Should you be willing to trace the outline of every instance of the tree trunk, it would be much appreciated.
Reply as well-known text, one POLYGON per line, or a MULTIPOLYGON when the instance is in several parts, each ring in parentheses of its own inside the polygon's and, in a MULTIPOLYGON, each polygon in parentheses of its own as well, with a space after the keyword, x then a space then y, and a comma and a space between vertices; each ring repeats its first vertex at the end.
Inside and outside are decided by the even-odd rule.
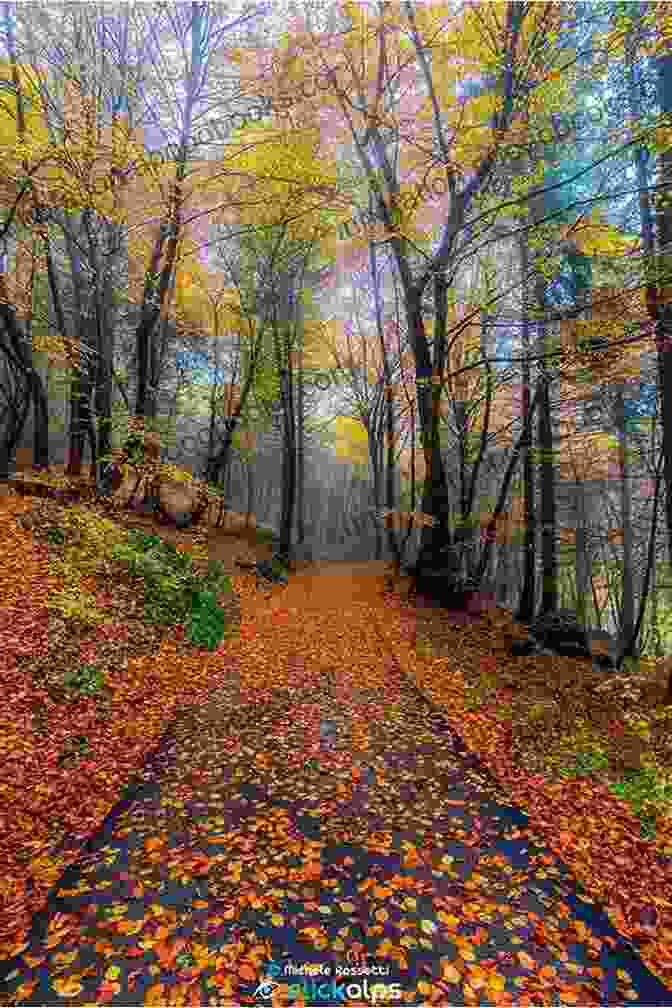
MULTIPOLYGON (((387 454, 385 466, 385 506, 390 511, 394 511, 396 506, 394 488, 394 423, 390 366, 384 339, 383 320, 380 287, 380 273, 377 263, 375 243, 369 240, 369 267, 373 289, 376 326, 380 346, 384 380, 385 423, 387 438, 387 454)), ((398 537, 394 527, 394 523, 391 519, 386 526, 389 549, 393 556, 397 572, 401 567, 401 555, 398 537)), ((379 506, 380 494, 380 466, 377 473, 374 469, 374 494, 376 498, 376 510, 379 506)), ((382 555, 382 544, 379 525, 376 519, 376 560, 382 555)), ((377 415, 375 425, 369 424, 369 438, 373 437, 378 443, 380 428, 377 415)), ((370 211, 374 210, 370 194, 370 211)))
MULTIPOLYGON (((545 360, 541 358, 538 385, 539 392, 537 441, 541 453, 540 472, 541 507, 542 585, 542 595, 539 616, 556 611, 558 606, 558 562, 556 542, 556 508, 552 421, 550 399, 550 376, 545 360)), ((537 299, 541 312, 545 307, 545 282, 541 277, 536 284, 537 299)), ((543 336, 541 340, 542 352, 545 352, 545 340, 543 336)), ((545 335, 546 326, 542 323, 545 335)))
POLYGON ((630 478, 627 454, 627 432, 625 414, 625 386, 621 383, 616 389, 615 418, 619 441, 619 465, 621 516, 623 528, 623 567, 620 636, 622 646, 629 649, 623 653, 629 657, 637 657, 637 649, 633 634, 635 619, 633 550, 632 508, 630 478))
MULTIPOLYGON (((536 540, 534 468, 532 460, 532 430, 530 413, 531 387, 530 363, 529 359, 530 345, 530 323, 524 297, 523 299, 522 338, 523 355, 522 368, 522 413, 525 435, 522 448, 523 458, 523 481, 525 528, 522 589, 516 613, 516 619, 525 622, 531 622, 534 617, 536 598, 536 540)), ((521 272, 524 291, 529 273, 529 251, 527 234, 525 231, 520 238, 521 272)))
POLYGON ((440 387, 432 382, 432 368, 423 325, 420 300, 412 292, 407 298, 407 310, 411 332, 414 336, 414 353, 416 364, 417 399, 426 474, 422 500, 422 511, 434 517, 434 524, 423 527, 418 559, 415 571, 416 579, 416 590, 422 588, 417 579, 437 571, 445 571, 448 579, 459 581, 459 562, 449 524, 449 495, 444 463, 440 448, 439 429, 439 407, 440 387), (436 407, 434 401, 434 388, 438 391, 436 407))
POLYGON ((586 522, 585 490, 581 484, 577 484, 575 513, 576 519, 575 548, 575 569, 577 604, 577 617, 582 626, 589 626, 589 607, 591 587, 591 561, 588 551, 588 540, 586 522))
MULTIPOLYGON (((672 147, 661 153, 659 161, 659 190, 657 194, 656 223, 658 250, 667 249, 666 253, 659 256, 658 286, 654 297, 656 328, 664 458, 665 504, 668 538, 668 559, 672 565, 672 286, 669 281, 672 241, 672 204, 670 197, 672 186, 672 147)), ((657 59, 658 79, 658 96, 661 112, 668 117, 672 114, 672 55, 666 47, 657 59)), ((662 19, 665 5, 657 5, 656 9, 661 11, 660 32, 661 40, 666 34, 662 19)))
MULTIPOLYGON (((21 327, 17 319, 15 309, 9 302, 3 273, 0 275, 0 319, 4 325, 7 336, 7 342, 3 347, 3 351, 14 367, 24 378, 28 401, 34 408, 34 442, 33 467, 38 468, 47 468, 49 460, 48 402, 41 377, 34 367, 31 354, 26 347, 21 327)), ((8 470, 12 463, 16 447, 20 441, 29 411, 22 411, 17 419, 16 436, 12 447, 11 440, 6 446, 11 455, 7 462, 8 470)))
POLYGON ((290 375, 287 368, 281 368, 283 419, 282 489, 282 507, 279 534, 279 542, 276 554, 283 562, 288 563, 291 557, 292 545, 292 535, 296 486, 296 448, 295 427, 290 375))
POLYGON ((3 434, 0 440, 0 480, 4 481, 10 478, 16 452, 27 419, 31 404, 31 387, 27 375, 15 365, 10 358, 4 360, 4 394, 8 403, 3 416, 3 434))
POLYGON ((305 501, 305 414, 303 364, 303 319, 302 304, 299 298, 297 306, 297 323, 298 337, 300 342, 297 377, 297 442, 296 505, 296 538, 297 544, 303 544, 305 540, 305 521, 304 517, 305 501))

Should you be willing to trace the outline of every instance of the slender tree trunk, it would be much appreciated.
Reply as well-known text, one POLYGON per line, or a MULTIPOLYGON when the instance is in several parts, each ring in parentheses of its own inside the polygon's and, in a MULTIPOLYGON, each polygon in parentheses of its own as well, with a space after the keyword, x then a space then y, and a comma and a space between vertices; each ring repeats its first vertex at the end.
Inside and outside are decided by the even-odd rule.
POLYGON ((280 278, 279 301, 275 311, 274 340, 276 363, 281 382, 281 403, 283 419, 282 494, 282 506, 278 548, 276 554, 285 564, 289 563, 292 551, 292 535, 294 523, 294 510, 296 491, 296 412, 293 393, 291 361, 293 314, 290 310, 290 299, 293 288, 293 278, 285 272, 280 278))
MULTIPOLYGON (((656 470, 654 495, 652 509, 652 518, 646 564, 637 618, 629 641, 619 642, 619 649, 615 664, 620 667, 625 656, 634 651, 635 645, 640 632, 655 563, 655 544, 658 510, 662 471, 664 464, 664 450, 661 451, 656 470)), ((668 679, 666 694, 662 702, 664 706, 672 703, 672 671, 668 679)))
MULTIPOLYGON (((9 302, 4 275, 0 273, 0 319, 4 325, 7 338, 3 351, 12 364, 25 379, 29 404, 33 405, 35 426, 33 464, 34 468, 48 468, 49 458, 48 401, 41 377, 33 365, 31 352, 26 348, 23 334, 14 308, 9 302)), ((28 411, 23 411, 17 426, 15 446, 7 445, 13 456, 7 461, 10 466, 27 419, 28 411)))
MULTIPOLYGON (((531 622, 534 617, 536 597, 536 540, 534 468, 532 460, 532 430, 530 412, 531 390, 531 381, 529 356, 530 350, 530 324, 524 296, 522 302, 522 342, 523 350, 522 373, 522 413, 525 435, 522 448, 523 458, 523 481, 525 528, 523 560, 523 575, 522 590, 515 618, 523 622, 531 622)), ((529 272, 529 251, 527 234, 523 233, 520 242, 521 270, 524 292, 529 272)))
MULTIPOLYGON (((556 542, 556 508, 552 421, 550 399, 550 375, 543 357, 540 362, 538 385, 539 394, 537 439, 541 455, 540 469, 541 509, 542 583, 542 594, 539 615, 556 611, 558 607, 558 562, 556 542)), ((545 282, 541 277, 536 283, 537 299, 541 312, 545 310, 545 282)), ((543 336, 541 342, 543 353, 546 341, 543 336)))
POLYGON ((633 637, 635 620, 633 545, 632 510, 630 476, 627 455, 627 432, 625 414, 625 387, 622 383, 617 386, 615 404, 616 424, 619 440, 619 464, 621 519, 623 527, 623 565, 620 637, 622 646, 631 648, 628 657, 636 657, 637 649, 633 637))
POLYGON ((7 418, 4 424, 3 434, 0 440, 0 481, 9 480, 16 453, 31 405, 31 392, 30 383, 24 372, 15 365, 13 361, 6 356, 3 361, 4 367, 4 376, 3 383, 8 404, 4 414, 7 418))
MULTIPOLYGON (((369 266, 373 288, 376 325, 380 347, 384 378, 385 421, 387 438, 387 454, 385 468, 385 491, 386 495, 385 506, 390 511, 394 511, 396 507, 394 488, 395 465, 394 460, 394 425, 393 402, 389 361, 385 345, 380 287, 380 279, 374 242, 369 241, 369 266)), ((394 527, 394 523, 391 519, 386 526, 389 549, 394 557, 397 570, 401 568, 401 556, 398 537, 394 527)), ((376 520, 376 558, 379 559, 379 551, 382 545, 380 541, 379 527, 376 520)), ((378 435, 379 425, 377 423, 374 437, 378 435)), ((376 494, 379 495, 381 485, 377 485, 376 494)), ((370 209, 372 212, 372 201, 370 196, 370 209)), ((373 431, 369 430, 369 438, 373 431)))
POLYGON ((300 299, 297 306, 297 318, 296 323, 300 342, 298 362, 297 381, 297 474, 296 481, 297 485, 296 502, 296 538, 297 544, 303 544, 305 540, 305 521, 304 517, 305 501, 305 412, 303 366, 303 313, 300 299))
POLYGON ((582 626, 588 626, 589 606, 591 586, 591 563, 588 551, 588 540, 586 522, 586 511, 585 490, 581 484, 577 484, 575 513, 576 517, 575 550, 575 568, 577 603, 577 617, 582 626))
MULTIPOLYGON (((658 361, 664 455, 664 468, 666 491, 665 501, 668 536, 669 560, 672 565, 672 204, 670 197, 672 190, 672 148, 660 154, 659 171, 659 182, 662 187, 657 194, 656 226, 658 235, 658 247, 661 259, 658 292, 656 335, 658 348, 658 361)), ((672 112, 672 54, 658 57, 659 89, 659 100, 662 112, 670 116, 672 112)))
POLYGON ((282 368, 281 373, 283 408, 282 498, 281 520, 279 534, 279 543, 276 555, 287 564, 291 556, 292 544, 291 539, 293 524, 294 504, 296 485, 296 448, 292 402, 289 373, 287 368, 282 368))

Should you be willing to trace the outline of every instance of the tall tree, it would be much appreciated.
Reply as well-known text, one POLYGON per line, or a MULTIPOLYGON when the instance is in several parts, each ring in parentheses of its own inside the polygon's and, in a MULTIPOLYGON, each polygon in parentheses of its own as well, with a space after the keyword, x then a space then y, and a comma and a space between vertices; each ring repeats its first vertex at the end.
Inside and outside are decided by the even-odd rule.
MULTIPOLYGON (((557 5, 505 4, 501 22, 490 5, 467 9, 454 21, 437 22, 430 9, 419 10, 407 2, 397 9, 379 7, 376 20, 354 5, 347 8, 354 27, 341 43, 341 59, 328 60, 325 53, 335 51, 326 46, 291 54, 293 76, 297 66, 314 66, 331 83, 336 106, 342 115, 374 201, 377 220, 387 234, 401 280, 405 308, 416 364, 418 414, 421 428, 427 476, 423 509, 437 520, 423 532, 419 568, 442 568, 458 579, 465 536, 463 529, 451 530, 449 523, 450 501, 439 436, 441 390, 445 377, 445 358, 447 305, 468 217, 477 196, 495 170, 502 143, 517 113, 520 96, 516 65, 526 61, 537 69, 537 80, 546 79, 554 61, 551 49, 531 45, 534 32, 558 23, 557 5), (414 250, 416 239, 409 222, 408 207, 418 188, 401 187, 389 149, 395 141, 391 77, 402 65, 408 78, 408 47, 402 61, 390 43, 403 26, 423 84, 417 103, 428 111, 434 140, 435 161, 429 170, 444 180, 450 201, 442 221, 442 233, 429 252, 423 250, 418 264, 414 250), (498 97, 487 104, 491 119, 478 148, 458 129, 464 113, 457 108, 451 139, 442 110, 456 104, 451 89, 456 73, 444 74, 452 51, 457 51, 477 69, 489 44, 497 50, 488 54, 489 67, 497 65, 498 97), (432 356, 423 315, 423 297, 428 285, 433 294, 434 344, 432 356), (366 66, 372 67, 368 102, 358 68, 362 53, 366 53, 366 66), (352 85, 346 89, 361 96, 356 110, 341 100, 348 75, 352 85), (490 43, 482 30, 487 21, 490 43)), ((479 109, 481 123, 484 109, 482 100, 479 109)), ((327 100, 323 90, 319 100, 327 100)))

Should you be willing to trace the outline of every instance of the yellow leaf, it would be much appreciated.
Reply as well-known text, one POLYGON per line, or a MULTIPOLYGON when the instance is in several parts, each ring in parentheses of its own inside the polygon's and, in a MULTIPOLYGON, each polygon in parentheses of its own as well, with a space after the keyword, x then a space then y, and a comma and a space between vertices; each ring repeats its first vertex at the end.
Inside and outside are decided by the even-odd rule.
POLYGON ((427 981, 422 980, 417 983, 417 989, 420 994, 427 996, 432 992, 432 986, 427 981))
POLYGON ((417 909, 417 899, 413 897, 407 897, 401 902, 404 908, 413 910, 417 909))
POLYGON ((436 915, 439 920, 450 928, 454 929, 458 927, 460 923, 460 919, 453 915, 448 914, 444 911, 438 911, 436 915))
POLYGON ((506 981, 504 977, 498 974, 493 974, 488 978, 487 985, 489 990, 497 992, 501 992, 505 990, 506 981))
POLYGON ((119 966, 109 966, 105 973, 105 977, 107 980, 114 981, 118 979, 121 974, 121 970, 119 966))
POLYGON ((117 924, 117 930, 120 934, 131 935, 138 933, 144 926, 144 920, 129 920, 127 921, 122 921, 117 924))
POLYGON ((536 967, 536 963, 534 959, 527 953, 522 950, 517 953, 518 959, 523 967, 530 970, 534 970, 536 967))
POLYGON ((355 905, 351 902, 346 901, 339 904, 341 909, 346 913, 353 913, 356 909, 355 905))
POLYGON ((275 913, 271 915, 271 923, 276 926, 282 926, 284 923, 284 918, 282 914, 275 913))
POLYGON ((52 956, 52 961, 59 966, 66 966, 71 965, 76 960, 78 953, 76 950, 68 953, 57 953, 52 956))
POLYGON ((61 997, 74 997, 79 995, 83 989, 83 986, 76 977, 69 977, 67 978, 57 978, 53 980, 52 984, 54 988, 61 997))

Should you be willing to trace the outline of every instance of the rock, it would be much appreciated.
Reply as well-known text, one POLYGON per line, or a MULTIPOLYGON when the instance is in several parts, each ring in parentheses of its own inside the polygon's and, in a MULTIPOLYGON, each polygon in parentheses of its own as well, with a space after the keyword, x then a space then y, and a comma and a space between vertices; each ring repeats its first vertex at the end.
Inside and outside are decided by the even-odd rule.
POLYGON ((273 583, 278 583, 287 584, 288 580, 286 575, 283 571, 275 569, 272 562, 265 561, 261 561, 256 564, 257 575, 260 576, 273 583))
POLYGON ((143 497, 143 499, 136 503, 133 508, 136 513, 149 516, 153 516, 159 505, 159 496, 153 493, 149 493, 143 497))
POLYGON ((560 655, 571 657, 591 657, 587 635, 585 630, 579 623, 575 613, 570 610, 563 609, 536 618, 530 626, 530 636, 542 645, 560 655))
POLYGON ((416 567, 413 577, 413 586, 416 596, 424 597, 438 604, 445 609, 475 615, 479 613, 491 603, 488 593, 480 591, 477 583, 469 579, 456 580, 454 570, 447 568, 443 568, 418 572, 416 567))
POLYGON ((334 748, 337 738, 337 723, 331 719, 322 719, 320 723, 320 737, 322 748, 334 748))
POLYGON ((522 656, 539 652, 539 646, 537 642, 531 639, 529 639, 522 641, 514 641, 508 652, 510 656, 522 656))

